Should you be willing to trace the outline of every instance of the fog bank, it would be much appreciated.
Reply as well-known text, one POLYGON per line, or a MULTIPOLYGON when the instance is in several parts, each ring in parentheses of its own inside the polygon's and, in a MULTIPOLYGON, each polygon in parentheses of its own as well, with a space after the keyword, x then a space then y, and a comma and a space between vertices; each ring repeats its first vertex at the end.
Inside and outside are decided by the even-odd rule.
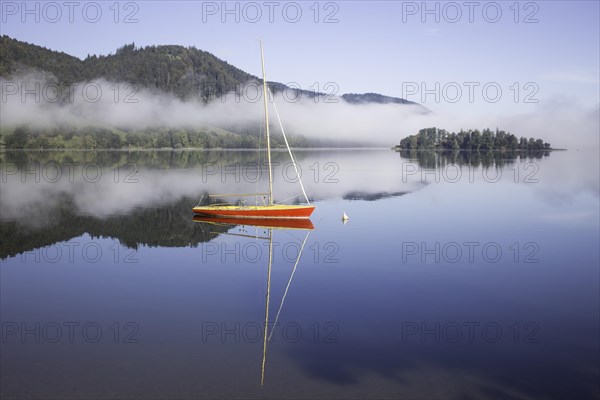
MULTIPOLYGON (((9 79, 1 79, 2 98, 1 127, 8 128, 27 123, 34 127, 51 127, 68 125, 77 127, 90 126, 114 127, 127 130, 160 127, 178 128, 211 126, 222 127, 243 126, 259 123, 263 117, 262 96, 256 85, 251 85, 241 93, 229 93, 206 104, 196 101, 183 101, 172 95, 147 89, 137 89, 126 83, 109 82, 103 79, 75 84, 67 88, 60 88, 52 76, 41 72, 35 72, 9 79)), ((533 112, 514 115, 450 115, 433 112, 425 115, 421 106, 396 104, 349 104, 339 97, 318 97, 312 98, 281 93, 274 97, 287 133, 322 139, 357 141, 376 146, 392 146, 408 135, 414 134, 420 129, 434 126, 451 131, 466 129, 500 128, 518 136, 540 138, 558 148, 598 147, 599 117, 599 105, 584 107, 565 99, 546 99, 533 112)), ((271 105, 271 124, 278 124, 271 105)))

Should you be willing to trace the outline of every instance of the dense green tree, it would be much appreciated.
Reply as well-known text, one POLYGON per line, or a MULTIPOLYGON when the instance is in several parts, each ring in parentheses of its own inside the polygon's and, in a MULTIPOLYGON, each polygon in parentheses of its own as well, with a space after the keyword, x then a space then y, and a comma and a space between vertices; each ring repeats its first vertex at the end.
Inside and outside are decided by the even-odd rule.
POLYGON ((526 138, 525 137, 521 137, 519 143, 519 148, 524 149, 528 148, 528 142, 526 138))
POLYGON ((30 132, 28 128, 23 126, 18 126, 12 134, 6 137, 5 142, 6 147, 11 148, 19 149, 28 147, 28 143, 30 139, 30 132))
POLYGON ((523 137, 519 140, 512 134, 496 128, 495 132, 487 128, 481 131, 477 130, 472 130, 466 131, 462 130, 457 133, 450 133, 442 129, 433 128, 421 129, 416 135, 411 135, 401 140, 398 148, 403 149, 432 149, 484 151, 489 151, 498 150, 502 151, 527 150, 551 150, 550 143, 544 143, 543 140, 531 138, 529 140, 523 137))

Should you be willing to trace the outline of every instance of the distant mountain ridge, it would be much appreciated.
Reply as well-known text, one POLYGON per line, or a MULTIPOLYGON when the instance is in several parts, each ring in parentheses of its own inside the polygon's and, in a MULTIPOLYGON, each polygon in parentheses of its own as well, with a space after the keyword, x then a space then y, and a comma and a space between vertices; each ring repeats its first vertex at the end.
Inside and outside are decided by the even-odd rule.
MULTIPOLYGON (((136 47, 134 43, 123 46, 116 50, 115 54, 97 56, 89 55, 83 60, 68 54, 25 42, 3 35, 0 39, 0 77, 9 77, 20 72, 39 70, 48 72, 55 76, 59 85, 67 87, 74 83, 102 78, 113 82, 127 82, 148 89, 166 92, 184 100, 196 99, 205 102, 233 91, 239 90, 242 85, 252 81, 262 81, 257 77, 245 72, 210 53, 195 48, 176 45, 147 46, 142 48, 136 47)), ((375 93, 345 94, 338 97, 351 104, 392 104, 415 105, 419 104, 401 98, 391 97, 375 93)), ((268 83, 274 93, 288 90, 298 93, 302 96, 332 96, 328 94, 292 88, 284 84, 273 82, 268 83)), ((426 108, 421 106, 424 112, 429 112, 426 108)))
POLYGON ((372 93, 356 94, 352 93, 350 94, 343 94, 341 97, 347 102, 353 104, 367 104, 371 103, 382 104, 419 104, 405 99, 387 96, 376 93, 372 93))

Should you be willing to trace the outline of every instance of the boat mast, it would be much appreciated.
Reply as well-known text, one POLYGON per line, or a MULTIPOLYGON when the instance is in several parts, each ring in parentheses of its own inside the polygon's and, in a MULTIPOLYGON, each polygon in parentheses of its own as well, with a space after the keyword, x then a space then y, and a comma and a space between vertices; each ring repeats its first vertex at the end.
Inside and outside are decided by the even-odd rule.
POLYGON ((262 40, 260 41, 261 55, 261 59, 263 78, 263 96, 264 102, 265 124, 266 131, 267 153, 268 160, 269 182, 269 205, 273 205, 273 195, 272 186, 273 182, 271 160, 270 136, 269 131, 268 107, 267 92, 267 84, 265 68, 264 61, 264 54, 262 40))
POLYGON ((271 276, 273 257, 273 243, 272 238, 273 234, 273 230, 271 227, 269 230, 269 258, 267 276, 267 286, 265 308, 265 318, 263 338, 263 354, 261 370, 261 386, 265 385, 264 384, 265 374, 266 354, 268 338, 267 334, 268 329, 269 313, 270 291, 271 280, 271 276))

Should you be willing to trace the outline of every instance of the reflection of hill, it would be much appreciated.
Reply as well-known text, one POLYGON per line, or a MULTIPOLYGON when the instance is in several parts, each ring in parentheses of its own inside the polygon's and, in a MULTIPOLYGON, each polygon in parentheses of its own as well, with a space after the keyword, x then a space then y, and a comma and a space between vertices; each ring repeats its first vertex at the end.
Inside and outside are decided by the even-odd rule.
POLYGON ((139 209, 125 216, 121 215, 100 219, 93 216, 87 216, 75 215, 71 210, 71 204, 66 198, 59 210, 49 210, 51 223, 44 224, 42 228, 31 227, 14 221, 3 221, 0 225, 0 255, 1 259, 75 238, 87 233, 94 237, 107 237, 117 239, 124 245, 131 248, 136 248, 141 245, 175 247, 197 246, 199 243, 208 241, 216 237, 211 231, 226 232, 227 228, 213 227, 210 231, 202 224, 193 223, 191 216, 191 208, 194 203, 193 199, 183 198, 175 203, 164 206, 139 209))

